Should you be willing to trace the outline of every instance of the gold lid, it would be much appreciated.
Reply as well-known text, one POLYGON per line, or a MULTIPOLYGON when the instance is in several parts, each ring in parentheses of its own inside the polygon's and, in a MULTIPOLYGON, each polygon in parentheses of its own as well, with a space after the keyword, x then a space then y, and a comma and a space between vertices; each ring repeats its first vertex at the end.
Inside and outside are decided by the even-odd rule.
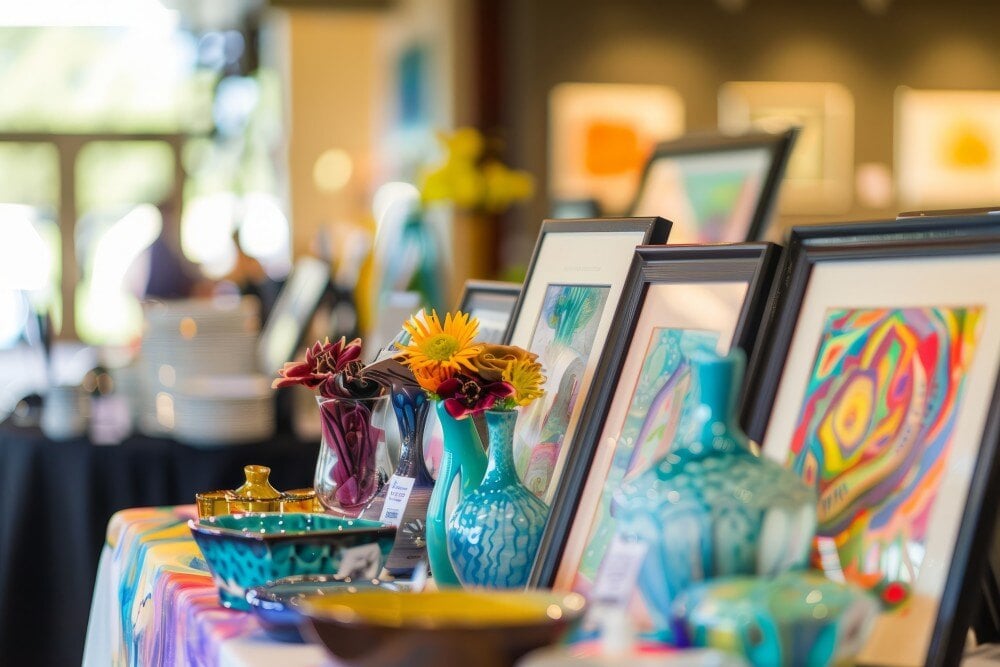
POLYGON ((269 480, 270 468, 259 465, 248 465, 244 467, 245 483, 235 490, 217 491, 195 494, 199 518, 229 514, 255 512, 303 512, 316 511, 315 502, 315 491, 309 488, 297 489, 284 493, 280 492, 271 485, 269 480))

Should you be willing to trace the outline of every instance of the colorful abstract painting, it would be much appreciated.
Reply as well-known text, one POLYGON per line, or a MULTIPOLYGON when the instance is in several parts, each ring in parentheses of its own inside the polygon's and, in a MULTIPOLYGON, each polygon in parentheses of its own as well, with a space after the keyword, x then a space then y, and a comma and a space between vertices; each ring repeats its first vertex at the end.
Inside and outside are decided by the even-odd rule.
POLYGON ((691 423, 690 415, 695 406, 691 386, 690 357, 698 353, 715 353, 719 336, 718 332, 657 328, 652 331, 629 401, 627 412, 620 432, 615 439, 615 449, 590 532, 573 587, 576 591, 586 593, 593 584, 615 530, 615 523, 612 513, 613 496, 623 482, 641 473, 667 453, 679 435, 683 435, 691 423))
POLYGON ((764 147, 729 151, 660 157, 652 161, 631 215, 657 215, 675 221, 671 231, 671 243, 700 243, 737 242, 746 240, 772 159, 769 150, 764 147))
POLYGON ((610 290, 608 286, 547 285, 540 314, 528 349, 538 355, 546 376, 545 395, 523 410, 516 427, 514 453, 516 468, 524 484, 539 497, 543 497, 548 489, 579 393, 583 376, 588 364, 597 330, 610 290))
POLYGON ((968 369, 972 362, 983 320, 981 307, 931 307, 894 309, 834 309, 828 310, 788 456, 788 464, 816 489, 819 495, 817 541, 824 569, 840 571, 848 580, 883 592, 888 585, 906 590, 915 581, 922 561, 928 522, 945 472, 968 369))

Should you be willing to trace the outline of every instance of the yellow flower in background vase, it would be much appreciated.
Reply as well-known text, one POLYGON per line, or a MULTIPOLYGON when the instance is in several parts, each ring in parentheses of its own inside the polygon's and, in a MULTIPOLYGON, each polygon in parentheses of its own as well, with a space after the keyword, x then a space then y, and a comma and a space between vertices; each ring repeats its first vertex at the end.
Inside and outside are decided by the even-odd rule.
POLYGON ((473 128, 460 128, 451 134, 439 133, 439 138, 445 150, 445 158, 443 163, 425 173, 420 182, 421 196, 424 204, 441 203, 451 203, 461 210, 500 213, 514 203, 530 198, 533 192, 533 180, 527 172, 512 170, 494 158, 485 156, 485 142, 481 134, 473 128))
POLYGON ((502 376, 503 381, 509 383, 514 389, 513 401, 519 406, 525 406, 544 395, 543 385, 546 379, 542 372, 542 365, 535 360, 535 354, 530 357, 526 356, 512 361, 502 376))

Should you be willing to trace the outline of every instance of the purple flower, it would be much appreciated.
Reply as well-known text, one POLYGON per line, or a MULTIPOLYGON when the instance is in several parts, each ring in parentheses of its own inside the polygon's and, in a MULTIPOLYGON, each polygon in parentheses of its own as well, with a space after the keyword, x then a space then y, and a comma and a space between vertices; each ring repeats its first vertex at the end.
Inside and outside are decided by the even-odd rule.
POLYGON ((514 394, 514 387, 506 382, 484 382, 478 378, 472 378, 462 375, 457 375, 444 381, 439 385, 437 394, 443 402, 446 409, 453 418, 460 419, 490 409, 498 400, 510 397, 514 394))

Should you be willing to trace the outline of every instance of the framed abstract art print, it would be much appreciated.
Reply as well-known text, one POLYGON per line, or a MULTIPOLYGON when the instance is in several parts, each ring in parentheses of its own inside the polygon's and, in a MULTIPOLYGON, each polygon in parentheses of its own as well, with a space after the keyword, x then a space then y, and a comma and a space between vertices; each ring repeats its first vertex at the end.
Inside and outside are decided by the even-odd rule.
POLYGON ((794 128, 775 134, 758 132, 738 135, 712 134, 690 134, 679 139, 658 144, 646 166, 630 215, 657 215, 672 220, 671 244, 736 242, 764 239, 788 158, 799 131, 794 128))
POLYGON ((789 467, 815 488, 819 498, 814 563, 832 578, 858 583, 879 597, 884 607, 857 662, 865 665, 951 665, 959 661, 979 587, 993 526, 998 484, 1000 341, 1000 236, 932 233, 928 230, 913 236, 861 235, 838 242, 833 236, 798 241, 785 258, 788 287, 778 299, 775 322, 768 329, 759 386, 754 411, 763 427, 762 454, 789 467))
POLYGON ((534 402, 519 415, 514 434, 514 458, 519 477, 530 490, 547 503, 551 503, 552 494, 570 451, 566 445, 572 441, 601 353, 612 330, 618 333, 615 315, 636 246, 665 243, 670 227, 669 221, 654 217, 543 222, 521 294, 512 316, 505 342, 538 354, 546 379, 544 397, 534 402))
POLYGON ((573 440, 574 458, 561 477, 532 579, 535 585, 584 594, 594 603, 626 607, 637 629, 648 629, 649 621, 643 596, 614 573, 627 558, 617 552, 613 538, 615 525, 612 508, 618 487, 657 463, 689 425, 695 402, 689 359, 701 352, 726 354, 737 347, 749 353, 767 303, 771 281, 778 263, 779 248, 771 244, 735 244, 729 245, 644 247, 637 251, 616 316, 619 326, 614 339, 607 346, 584 410, 590 416, 573 440))

